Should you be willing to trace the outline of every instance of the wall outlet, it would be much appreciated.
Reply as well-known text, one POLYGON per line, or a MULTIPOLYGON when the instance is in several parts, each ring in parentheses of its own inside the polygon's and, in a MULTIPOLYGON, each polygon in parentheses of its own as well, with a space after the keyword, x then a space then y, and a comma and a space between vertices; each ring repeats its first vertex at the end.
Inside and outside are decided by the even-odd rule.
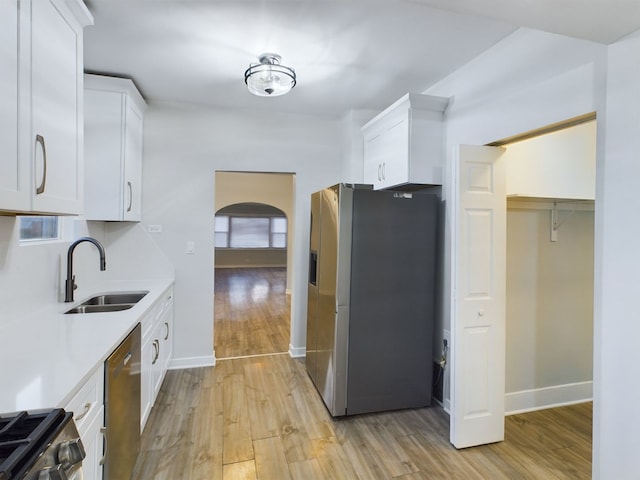
POLYGON ((433 373, 432 396, 442 405, 444 397, 443 395, 444 375, 443 369, 438 363, 434 362, 433 367, 433 373))
POLYGON ((442 376, 442 403, 445 411, 449 412, 450 404, 450 370, 449 366, 451 361, 451 338, 449 330, 443 329, 443 348, 446 342, 445 354, 446 358, 442 376))
POLYGON ((186 253, 189 254, 195 254, 195 242, 193 241, 187 241, 186 244, 186 253))
POLYGON ((148 225, 147 228, 148 232, 151 233, 161 233, 162 231, 162 226, 160 225, 148 225))

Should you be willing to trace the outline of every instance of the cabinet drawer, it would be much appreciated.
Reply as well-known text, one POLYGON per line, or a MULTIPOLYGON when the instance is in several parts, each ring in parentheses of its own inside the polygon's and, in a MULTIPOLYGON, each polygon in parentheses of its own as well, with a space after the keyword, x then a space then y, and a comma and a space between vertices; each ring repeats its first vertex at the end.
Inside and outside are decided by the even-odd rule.
POLYGON ((156 322, 160 315, 162 311, 163 304, 161 300, 157 300, 155 304, 151 308, 145 315, 141 321, 141 325, 142 331, 141 330, 142 342, 143 344, 147 342, 151 336, 156 322))
POLYGON ((167 308, 173 308, 173 287, 169 287, 159 298, 145 315, 141 322, 142 328, 142 341, 143 345, 148 342, 160 321, 161 316, 162 316, 167 308))
POLYGON ((73 412, 74 420, 80 434, 83 435, 91 422, 90 421, 98 412, 103 407, 104 389, 104 367, 100 366, 78 391, 67 405, 65 410, 73 412))

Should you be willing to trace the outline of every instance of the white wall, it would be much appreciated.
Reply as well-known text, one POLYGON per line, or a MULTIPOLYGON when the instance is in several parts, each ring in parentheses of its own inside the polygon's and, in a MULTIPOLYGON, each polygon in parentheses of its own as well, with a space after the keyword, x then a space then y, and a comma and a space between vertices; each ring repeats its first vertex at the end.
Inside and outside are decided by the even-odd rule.
POLYGON ((640 383, 637 378, 637 370, 640 363, 640 322, 636 313, 637 302, 640 292, 640 222, 638 218, 640 198, 637 180, 640 176, 640 62, 640 31, 634 35, 611 46, 608 57, 606 129, 606 157, 603 166, 601 191, 597 192, 600 210, 601 251, 596 257, 596 303, 594 385, 598 387, 595 392, 594 439, 594 478, 623 480, 637 478, 640 471, 640 416, 637 411, 640 400, 640 383))
MULTIPOLYGON (((312 192, 338 182, 346 176, 348 166, 343 165, 340 146, 341 136, 339 119, 299 116, 261 112, 209 110, 187 105, 151 105, 145 117, 143 224, 161 224, 163 230, 153 238, 176 267, 174 367, 210 364, 213 360, 213 257, 214 171, 282 172, 295 174, 293 274, 292 297, 292 326, 290 350, 293 355, 304 354, 306 338, 306 278, 309 220, 309 199, 312 192), (194 240, 196 247, 195 255, 185 255, 185 243, 194 240)), ((275 99, 255 99, 262 102, 275 99)))
POLYGON ((81 300, 103 288, 100 283, 111 280, 157 278, 171 278, 173 274, 171 266, 147 235, 137 224, 123 223, 88 222, 80 219, 73 219, 67 222, 70 230, 66 232, 67 241, 19 245, 19 221, 17 217, 0 217, 0 312, 0 332, 4 325, 14 321, 24 322, 25 332, 29 331, 28 318, 40 309, 55 305, 62 311, 67 308, 64 303, 64 283, 66 276, 67 252, 71 241, 84 236, 90 236, 99 240, 104 246, 106 255, 106 271, 99 271, 99 255, 97 249, 89 243, 82 243, 75 248, 73 259, 74 272, 78 288, 74 293, 75 301, 81 300))
MULTIPOLYGON (((64 306, 64 282, 66 275, 66 254, 70 242, 41 243, 30 245, 19 245, 19 219, 15 217, 0 217, 0 303, 2 307, 0 315, 0 326, 23 317, 27 313, 52 304, 60 304, 61 310, 64 306)), ((91 292, 92 286, 101 280, 105 279, 109 272, 99 272, 99 253, 93 245, 81 244, 76 248, 74 256, 74 271, 78 288, 75 293, 75 298, 80 299, 91 292)), ((89 232, 86 222, 77 222, 73 226, 74 231, 69 236, 74 239, 81 236, 91 235, 106 245, 104 228, 99 224, 94 224, 89 232)), ((111 254, 107 249, 107 263, 111 254)))
POLYGON ((507 270, 505 410, 512 413, 588 399, 592 397, 593 361, 594 220, 593 210, 571 210, 572 206, 566 204, 560 212, 561 225, 557 232, 557 241, 550 240, 551 215, 548 206, 530 204, 524 209, 515 202, 508 202, 514 207, 507 210, 507 270))

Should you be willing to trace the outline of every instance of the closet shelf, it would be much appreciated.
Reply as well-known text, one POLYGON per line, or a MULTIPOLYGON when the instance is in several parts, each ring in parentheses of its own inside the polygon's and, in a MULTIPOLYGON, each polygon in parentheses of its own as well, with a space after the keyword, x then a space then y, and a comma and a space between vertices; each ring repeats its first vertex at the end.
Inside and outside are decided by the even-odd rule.
POLYGON ((554 208, 561 210, 576 210, 593 211, 595 203, 593 199, 568 198, 537 197, 533 196, 523 196, 515 194, 507 195, 507 204, 508 208, 535 209, 549 210, 554 208))

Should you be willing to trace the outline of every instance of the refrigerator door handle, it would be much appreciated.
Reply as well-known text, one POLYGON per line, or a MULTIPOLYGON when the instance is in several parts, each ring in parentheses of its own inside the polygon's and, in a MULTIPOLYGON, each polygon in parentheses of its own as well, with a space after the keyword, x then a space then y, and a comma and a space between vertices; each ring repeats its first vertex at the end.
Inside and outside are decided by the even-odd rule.
POLYGON ((317 287, 317 266, 318 254, 314 251, 310 251, 309 270, 309 283, 317 287))

